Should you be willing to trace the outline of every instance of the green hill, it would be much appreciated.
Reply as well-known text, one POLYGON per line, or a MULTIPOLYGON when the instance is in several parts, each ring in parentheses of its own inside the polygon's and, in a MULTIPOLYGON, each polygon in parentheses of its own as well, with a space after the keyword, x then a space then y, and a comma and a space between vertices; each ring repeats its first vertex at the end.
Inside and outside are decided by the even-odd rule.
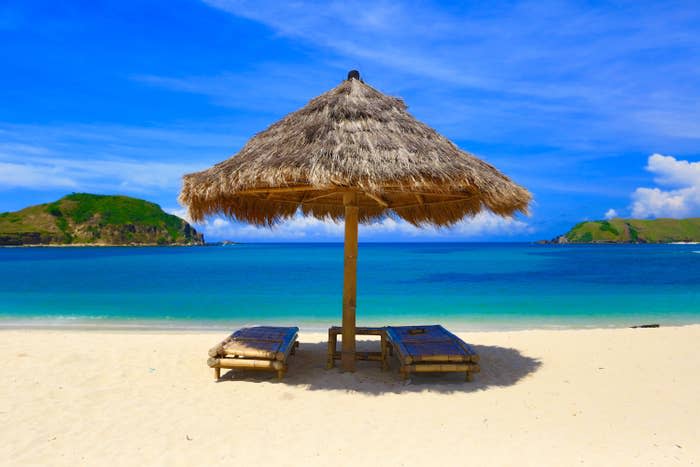
POLYGON ((183 220, 176 216, 164 212, 157 204, 134 198, 123 196, 112 196, 76 193, 64 197, 52 203, 31 206, 16 212, 0 213, 0 245, 49 245, 53 244, 138 245, 196 245, 203 244, 203 236, 183 220))
POLYGON ((681 242, 700 242, 700 218, 678 219, 656 219, 652 220, 622 219, 617 218, 606 221, 592 221, 582 222, 574 226, 569 232, 554 241, 560 243, 658 243, 681 242))

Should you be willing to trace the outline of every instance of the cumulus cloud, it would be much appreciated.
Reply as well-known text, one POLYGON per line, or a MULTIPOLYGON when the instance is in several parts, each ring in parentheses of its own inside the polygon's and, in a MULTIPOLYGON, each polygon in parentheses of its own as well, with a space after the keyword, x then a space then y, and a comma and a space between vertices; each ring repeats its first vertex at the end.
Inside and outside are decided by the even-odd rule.
POLYGON ((618 214, 616 210, 611 208, 605 214, 605 219, 612 219, 618 217, 618 214))
POLYGON ((672 156, 666 156, 659 154, 653 154, 649 159, 646 169, 656 175, 655 182, 659 184, 679 187, 696 186, 700 186, 700 162, 691 162, 683 160, 678 160, 672 156))
MULTIPOLYGON (((535 230, 523 221, 513 218, 504 218, 485 211, 470 219, 465 219, 449 229, 425 228, 419 229, 400 219, 386 218, 359 227, 361 240, 395 239, 399 237, 404 239, 439 238, 456 240, 477 238, 483 236, 511 236, 531 233, 535 230)), ((211 240, 224 239, 247 241, 261 241, 286 240, 313 241, 323 240, 342 241, 344 233, 344 225, 328 219, 323 220, 298 214, 292 218, 272 228, 267 228, 234 222, 220 217, 214 217, 196 226, 211 240)), ((181 208, 174 208, 167 211, 189 221, 186 210, 181 208)))
POLYGON ((641 218, 660 217, 666 217, 679 218, 700 215, 700 162, 691 162, 684 160, 679 160, 672 156, 666 156, 659 154, 654 154, 649 157, 646 169, 655 175, 654 182, 662 187, 638 187, 632 194, 632 216, 641 218))

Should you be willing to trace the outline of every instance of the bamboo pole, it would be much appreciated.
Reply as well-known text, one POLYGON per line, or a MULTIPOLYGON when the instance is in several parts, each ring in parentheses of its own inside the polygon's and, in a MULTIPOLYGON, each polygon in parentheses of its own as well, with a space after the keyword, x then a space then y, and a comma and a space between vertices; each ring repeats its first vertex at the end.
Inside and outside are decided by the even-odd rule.
POLYGON ((292 354, 297 343, 298 334, 295 333, 291 338, 287 338, 281 345, 280 348, 282 348, 286 345, 287 346, 286 350, 277 352, 275 358, 279 361, 286 361, 291 352, 292 354))
POLYGON ((212 368, 245 369, 257 369, 280 370, 286 368, 286 363, 275 360, 244 359, 242 358, 227 358, 217 359, 212 357, 208 359, 207 364, 212 368))
POLYGON ((327 362, 327 369, 333 368, 335 364, 335 358, 337 343, 337 333, 334 328, 329 328, 328 346, 327 353, 328 351, 327 362))
POLYGON ((476 373, 480 371, 480 367, 478 365, 470 363, 444 363, 440 364, 419 364, 405 365, 413 372, 467 372, 476 373))
POLYGON ((355 372, 355 339, 356 317, 356 299, 358 239, 358 196, 356 192, 344 193, 343 201, 345 208, 345 232, 344 255, 344 274, 342 332, 342 349, 341 362, 343 371, 355 372))
MULTIPOLYGON (((255 343, 235 342, 224 346, 222 357, 232 357, 239 356, 247 358, 269 359, 271 360, 276 358, 279 352, 275 349, 271 350, 261 349, 254 347, 255 343)), ((281 358, 277 358, 277 359, 281 360, 281 358)))
POLYGON ((224 343, 222 342, 208 351, 208 355, 211 357, 217 357, 224 356, 223 345, 224 343))

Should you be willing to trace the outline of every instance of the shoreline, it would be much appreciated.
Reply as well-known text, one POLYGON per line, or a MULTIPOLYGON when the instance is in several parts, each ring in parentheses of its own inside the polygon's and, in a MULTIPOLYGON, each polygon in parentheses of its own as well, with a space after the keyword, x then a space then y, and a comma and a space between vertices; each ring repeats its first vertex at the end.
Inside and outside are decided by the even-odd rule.
MULTIPOLYGON (((271 325, 298 326, 301 332, 319 333, 327 331, 329 327, 340 324, 329 320, 322 323, 309 323, 302 320, 293 321, 285 320, 231 321, 219 322, 188 320, 140 320, 61 318, 57 319, 43 318, 17 319, 0 317, 0 330, 31 330, 132 332, 170 332, 181 333, 204 332, 224 332, 242 327, 271 325)), ((700 325, 700 317, 695 321, 632 320, 584 323, 578 322, 565 323, 521 322, 514 321, 496 322, 478 322, 452 321, 445 318, 405 320, 396 320, 391 323, 381 324, 370 321, 358 323, 358 326, 410 325, 441 324, 455 332, 509 332, 532 331, 560 331, 630 329, 653 325, 662 328, 676 328, 700 325)))

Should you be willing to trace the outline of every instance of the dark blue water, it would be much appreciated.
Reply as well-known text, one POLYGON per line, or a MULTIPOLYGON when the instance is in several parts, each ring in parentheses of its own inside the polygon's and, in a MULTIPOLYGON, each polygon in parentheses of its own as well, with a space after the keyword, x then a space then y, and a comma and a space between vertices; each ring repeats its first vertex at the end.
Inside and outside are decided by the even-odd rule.
MULTIPOLYGON (((587 245, 565 246, 518 244, 421 244, 361 244, 358 269, 358 323, 366 325, 417 322, 443 322, 459 328, 508 328, 554 326, 602 326, 647 323, 676 324, 700 322, 700 245, 587 245)), ((0 323, 131 323, 195 325, 248 324, 270 322, 320 328, 341 321, 342 244, 244 244, 225 247, 169 248, 0 248, 0 323)))

